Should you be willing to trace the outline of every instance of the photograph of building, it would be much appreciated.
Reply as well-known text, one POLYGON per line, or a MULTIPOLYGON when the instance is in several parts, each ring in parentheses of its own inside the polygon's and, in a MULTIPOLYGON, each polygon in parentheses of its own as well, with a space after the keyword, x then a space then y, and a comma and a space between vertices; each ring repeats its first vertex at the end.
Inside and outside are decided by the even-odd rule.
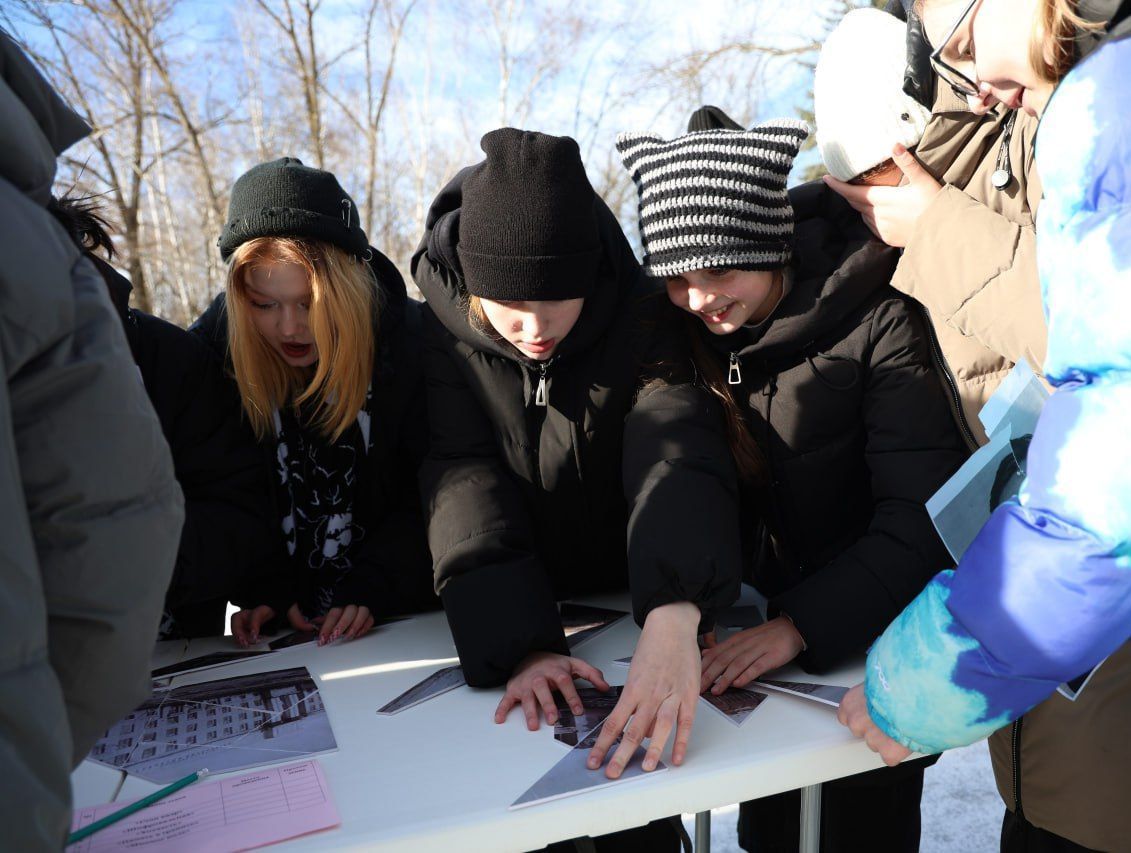
POLYGON ((299 667, 157 690, 152 697, 109 729, 92 749, 89 758, 156 782, 172 782, 203 766, 214 772, 239 769, 276 761, 289 760, 335 749, 337 745, 317 686, 306 667, 299 667))

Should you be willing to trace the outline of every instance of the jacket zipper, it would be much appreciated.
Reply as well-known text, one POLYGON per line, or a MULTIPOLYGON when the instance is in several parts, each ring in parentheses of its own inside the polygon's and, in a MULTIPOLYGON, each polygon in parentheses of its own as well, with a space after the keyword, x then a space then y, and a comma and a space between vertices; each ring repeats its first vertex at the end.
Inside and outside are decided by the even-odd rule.
POLYGON ((945 360, 930 316, 926 309, 920 306, 926 325, 933 359, 944 380, 949 392, 952 411, 970 451, 977 450, 979 445, 966 418, 956 380, 952 374, 945 360))
POLYGON ((727 380, 729 385, 742 385, 742 381, 741 365, 737 353, 731 352, 729 355, 728 378, 727 380))
POLYGON ((1019 817, 1023 816, 1021 797, 1020 743, 1023 721, 1023 717, 1017 719, 1012 725, 1011 739, 1014 813, 1019 817))
POLYGON ((536 387, 534 397, 534 405, 537 407, 547 407, 548 403, 547 384, 547 375, 549 362, 539 362, 539 376, 536 387))

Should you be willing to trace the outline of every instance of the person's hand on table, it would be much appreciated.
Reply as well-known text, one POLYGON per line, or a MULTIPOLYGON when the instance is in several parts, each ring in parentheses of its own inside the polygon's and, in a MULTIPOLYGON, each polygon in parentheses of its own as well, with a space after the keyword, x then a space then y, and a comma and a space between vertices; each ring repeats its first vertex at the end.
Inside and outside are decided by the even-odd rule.
POLYGON ((364 635, 376 624, 367 606, 350 604, 343 607, 334 607, 323 617, 319 617, 307 628, 300 628, 300 630, 319 630, 318 645, 322 646, 340 639, 351 640, 364 635))
POLYGON ((870 749, 878 753, 888 766, 895 766, 910 755, 911 751, 888 736, 873 721, 868 711, 863 685, 861 684, 850 689, 839 706, 837 718, 840 723, 848 727, 855 736, 863 738, 870 749))
POLYGON ((766 672, 776 669, 792 661, 804 648, 803 639, 791 621, 782 615, 761 625, 738 632, 723 642, 703 651, 700 691, 711 690, 712 694, 719 695, 732 686, 743 687, 766 672))
POLYGON ((496 710, 494 719, 497 724, 503 724, 512 708, 521 705, 529 731, 536 731, 539 727, 539 708, 550 726, 557 723, 558 711, 552 692, 560 692, 575 715, 584 714, 584 708, 574 684, 575 677, 588 681, 601 691, 610 689, 601 671, 579 658, 548 652, 536 652, 527 656, 518 666, 507 684, 505 693, 496 710))
MULTIPOLYGON (((233 614, 231 620, 232 634, 237 643, 244 647, 258 643, 263 625, 271 621, 276 615, 275 609, 268 605, 260 605, 254 608, 241 610, 233 614)), ((310 632, 318 630, 317 626, 305 618, 297 604, 292 604, 287 611, 287 621, 292 628, 299 631, 310 632)))
POLYGON ((872 232, 890 247, 905 248, 911 240, 919 219, 943 187, 939 184, 903 145, 893 147, 893 159, 904 175, 906 182, 897 187, 856 185, 840 181, 829 175, 824 176, 824 182, 858 211, 872 232))
POLYGON ((618 779, 645 737, 652 738, 642 764, 646 772, 655 769, 670 737, 675 733, 672 755, 672 763, 679 766, 684 760, 698 703, 700 659, 696 633, 700 617, 699 609, 689 601, 655 607, 647 617, 631 663, 627 679, 618 703, 606 719, 588 759, 589 770, 599 768, 619 737, 620 742, 606 770, 608 779, 618 779))
POLYGON ((262 626, 274 618, 275 612, 273 608, 267 605, 261 605, 254 608, 240 610, 232 615, 230 624, 233 637, 240 646, 245 647, 259 642, 259 634, 262 626))

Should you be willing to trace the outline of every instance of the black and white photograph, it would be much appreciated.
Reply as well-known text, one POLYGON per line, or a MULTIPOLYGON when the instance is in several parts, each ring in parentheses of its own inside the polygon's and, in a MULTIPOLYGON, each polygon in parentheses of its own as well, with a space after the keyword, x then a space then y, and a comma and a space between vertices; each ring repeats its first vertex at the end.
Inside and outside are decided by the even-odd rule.
POLYGON ((708 692, 701 695, 702 700, 708 705, 717 711, 736 726, 741 725, 761 704, 766 698, 766 694, 741 688, 731 687, 719 696, 708 692))
POLYGON ((569 602, 565 602, 560 605, 559 612, 568 647, 572 649, 601 633, 614 623, 628 614, 628 612, 569 602))
POLYGON ((439 670, 421 681, 378 709, 376 713, 382 715, 392 715, 416 706, 429 700, 465 685, 466 681, 461 666, 453 665, 439 670))
POLYGON ((160 784, 168 784, 204 767, 213 774, 306 757, 335 750, 337 745, 318 687, 305 666, 153 691, 153 696, 110 728, 96 743, 88 757, 92 760, 160 784))
POLYGON ((267 650, 231 650, 233 651, 215 652, 153 669, 150 676, 156 680, 212 668, 229 665, 258 657, 271 652, 267 650))
MULTIPOLYGON (((589 751, 596 744, 603 722, 592 730, 558 762, 511 805, 510 809, 517 809, 637 779, 646 774, 642 766, 645 751, 644 747, 639 747, 618 779, 612 781, 606 777, 604 768, 589 770, 586 763, 589 751)), ((660 761, 650 775, 666 770, 667 766, 660 761)), ((616 749, 615 743, 610 749, 616 749)))
POLYGON ((578 687, 578 695, 582 702, 584 710, 582 715, 576 716, 561 693, 555 694, 559 718, 555 728, 555 740, 569 747, 577 746, 579 740, 603 722, 619 701, 622 690, 621 686, 611 686, 608 691, 603 692, 591 687, 578 687))
POLYGON ((317 640, 319 633, 316 631, 295 631, 273 640, 268 643, 268 648, 273 651, 277 651, 305 644, 317 640))
POLYGON ((802 682, 764 679, 756 679, 751 684, 817 702, 834 707, 838 707, 849 689, 848 687, 802 682))

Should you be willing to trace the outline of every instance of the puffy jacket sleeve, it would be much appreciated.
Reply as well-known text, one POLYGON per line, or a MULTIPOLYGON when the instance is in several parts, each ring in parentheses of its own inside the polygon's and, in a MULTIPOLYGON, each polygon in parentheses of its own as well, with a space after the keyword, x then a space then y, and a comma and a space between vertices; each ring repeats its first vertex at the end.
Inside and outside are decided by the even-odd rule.
MULTIPOLYGON (((46 649, 65 704, 77 764, 106 727, 148 695, 149 653, 157 631, 164 595, 175 561, 184 508, 167 446, 99 277, 88 261, 71 256, 71 268, 59 263, 60 246, 44 246, 41 234, 14 232, 6 250, 9 269, 37 271, 20 281, 0 279, 3 360, 7 373, 12 429, 25 514, 34 540, 46 617, 46 649)), ((35 646, 36 627, 30 626, 4 646, 25 654, 35 646)), ((11 218, 28 232, 26 213, 11 218)), ((10 705, 26 700, 12 695, 10 705)))
MULTIPOLYGON (((893 286, 924 304, 935 323, 949 325, 1014 363, 1024 359, 1034 366, 1045 362, 1047 330, 1037 269, 1036 232, 1033 221, 1027 215, 1017 222, 954 185, 945 185, 921 216, 892 279, 893 286)), ((1032 135, 1037 124, 1019 118, 1025 162, 1021 167, 1028 210, 1037 211, 1043 187, 1033 161, 1032 135)))
POLYGON ((1061 683, 1088 671, 1131 637, 1131 447, 1126 438, 1126 413, 1131 410, 1131 338, 1126 321, 1131 297, 1131 93, 1122 84, 1131 65, 1131 38, 1103 46, 1064 81, 1047 107, 1038 154, 1047 194, 1041 217, 1040 265, 1050 318, 1049 356, 1044 370, 1057 389, 1043 409, 1028 452, 1027 478, 1018 500, 1000 506, 964 555, 956 572, 941 573, 886 631, 870 652, 865 694, 872 717, 892 737, 917 751, 933 752, 978 741, 1046 698, 1061 683))
MULTIPOLYGON (((634 617, 641 626, 651 610, 665 604, 686 601, 696 604, 702 614, 700 633, 713 627, 715 612, 732 604, 739 594, 742 565, 737 472, 726 438, 722 410, 707 391, 693 381, 693 370, 688 378, 644 376, 646 382, 626 420, 623 444, 623 483, 629 510, 627 549, 634 617)), ((681 323, 673 323, 667 335, 672 340, 687 334, 681 323)))
MULTIPOLYGON (((396 398, 394 405, 384 405, 380 399, 374 407, 377 419, 391 417, 396 410, 395 434, 387 439, 392 453, 371 453, 371 466, 393 466, 390 472, 374 471, 372 475, 383 479, 389 491, 387 504, 375 510, 381 517, 370 517, 370 529, 351 558, 351 571, 334 589, 334 605, 365 604, 377 618, 425 610, 439 606, 434 591, 418 482, 420 467, 428 452, 429 435, 420 334, 420 305, 410 301, 406 310, 406 324, 395 352, 396 363, 388 390, 396 398)), ((382 424, 372 427, 381 433, 382 424)))
POLYGON ((925 502, 963 462, 966 454, 932 364, 924 318, 911 302, 893 294, 878 305, 871 318, 870 351, 863 366, 865 387, 862 412, 867 433, 864 459, 870 472, 874 510, 866 533, 825 566, 769 603, 792 619, 808 646, 798 660, 807 671, 824 671, 865 650, 890 621, 950 559, 926 512, 925 502))
POLYGON ((460 370, 453 338, 427 308, 425 312, 425 366, 431 447, 420 474, 436 588, 442 600, 467 682, 473 686, 492 686, 505 682, 517 664, 532 651, 568 653, 550 581, 535 552, 531 522, 519 489, 499 457, 493 427, 460 370))

